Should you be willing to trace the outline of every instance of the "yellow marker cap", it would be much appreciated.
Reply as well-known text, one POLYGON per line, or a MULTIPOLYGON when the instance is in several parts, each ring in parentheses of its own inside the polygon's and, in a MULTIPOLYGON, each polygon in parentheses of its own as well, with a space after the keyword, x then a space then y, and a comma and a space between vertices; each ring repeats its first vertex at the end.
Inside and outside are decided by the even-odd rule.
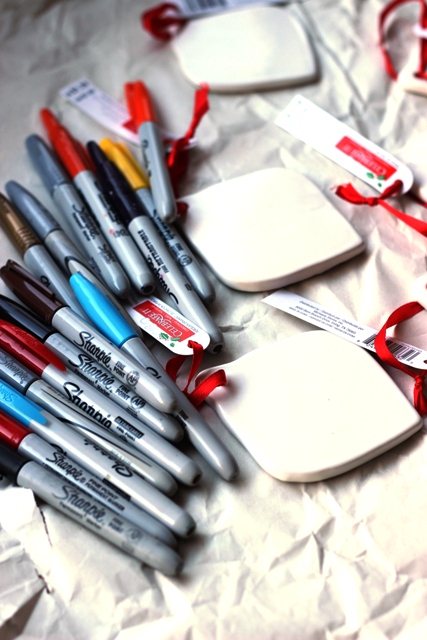
POLYGON ((107 156, 109 160, 113 162, 125 176, 131 186, 135 190, 142 188, 149 188, 149 181, 146 175, 136 159, 128 149, 125 144, 118 142, 114 142, 110 139, 104 138, 98 144, 107 156))

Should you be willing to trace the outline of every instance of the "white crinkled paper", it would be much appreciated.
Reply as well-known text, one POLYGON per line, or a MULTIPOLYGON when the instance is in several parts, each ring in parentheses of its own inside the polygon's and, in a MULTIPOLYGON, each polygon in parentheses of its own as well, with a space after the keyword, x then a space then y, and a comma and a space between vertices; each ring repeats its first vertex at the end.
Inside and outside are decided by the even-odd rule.
MULTIPOLYGON (((241 478, 230 485, 219 479, 190 447, 185 449, 200 465, 205 475, 199 487, 180 489, 176 500, 192 514, 199 527, 194 537, 178 545, 186 565, 180 578, 169 578, 146 568, 45 505, 34 501, 31 492, 6 485, 0 492, 0 640, 149 640, 424 640, 427 634, 427 449, 424 430, 386 454, 342 476, 314 484, 285 484, 264 474, 206 405, 203 414, 234 453, 241 468, 241 478)), ((267 167, 287 167, 309 178, 355 228, 366 244, 365 254, 291 288, 334 312, 378 328, 394 308, 411 300, 411 283, 426 272, 426 240, 382 210, 349 205, 335 197, 331 187, 350 181, 366 195, 372 195, 363 184, 273 123, 297 91, 410 165, 421 185, 427 178, 422 169, 426 154, 427 104, 424 96, 406 93, 385 75, 375 26, 384 1, 308 0, 290 5, 291 13, 309 30, 319 60, 321 75, 319 82, 301 87, 246 95, 210 95, 210 109, 197 131, 198 146, 193 149, 187 178, 182 185, 182 197, 224 180, 267 167)), ((13 3, 0 0, 0 159, 1 191, 11 178, 22 183, 54 211, 53 205, 25 154, 24 139, 31 133, 44 134, 37 111, 49 106, 80 141, 99 140, 108 133, 61 99, 58 90, 83 76, 118 100, 123 100, 123 83, 140 78, 150 86, 162 126, 176 135, 184 134, 192 115, 193 89, 181 74, 170 45, 154 41, 140 26, 140 13, 150 5, 146 0, 17 0, 13 3)), ((205 367, 233 360, 258 347, 312 328, 308 325, 260 302, 267 292, 248 294, 228 289, 212 276, 218 295, 210 310, 224 331, 226 348, 219 356, 206 356, 205 367)), ((412 31, 419 9, 411 2, 391 18, 388 41, 396 67, 403 66, 417 40, 412 31)), ((426 314, 422 313, 397 329, 398 338, 423 347, 427 346, 426 314)), ((3 233, 0 238, 2 265, 8 258, 21 259, 3 233)), ((410 399, 413 380, 394 370, 391 375, 410 399)), ((397 204, 416 217, 427 217, 419 206, 405 198, 397 204)), ((307 361, 307 385, 314 383, 307 361)), ((265 406, 265 421, 276 419, 265 406)))

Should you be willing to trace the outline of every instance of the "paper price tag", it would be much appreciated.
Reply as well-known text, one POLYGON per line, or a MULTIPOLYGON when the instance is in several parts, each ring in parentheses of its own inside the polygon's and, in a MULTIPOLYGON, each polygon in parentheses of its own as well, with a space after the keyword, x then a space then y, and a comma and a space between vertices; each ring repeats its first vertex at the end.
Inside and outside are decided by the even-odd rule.
MULTIPOLYGON (((60 90, 60 94, 69 102, 75 106, 86 115, 106 128, 125 140, 139 147, 141 142, 130 115, 127 107, 120 103, 90 82, 89 80, 82 78, 60 90)), ((167 152, 177 137, 169 132, 162 130, 162 135, 165 146, 167 152)), ((185 148, 191 148, 195 146, 196 142, 195 138, 191 138, 185 148)))
POLYGON ((183 355, 193 355, 193 350, 188 344, 189 341, 194 341, 198 343, 205 349, 209 345, 210 339, 209 335, 186 318, 166 304, 154 296, 150 296, 126 307, 129 314, 140 328, 176 354, 183 355))
POLYGON ((60 94, 68 101, 94 120, 126 140, 134 144, 139 145, 139 138, 134 126, 130 115, 126 107, 114 99, 92 84, 89 80, 82 78, 60 90, 60 94))
MULTIPOLYGON (((353 343, 375 353, 374 341, 378 332, 370 327, 328 311, 323 307, 294 293, 284 290, 280 290, 264 298, 263 302, 312 324, 344 338, 353 343)), ((427 369, 427 351, 418 348, 396 339, 387 339, 387 346, 396 359, 407 365, 423 370, 427 369)))
MULTIPOLYGON (((268 5, 281 4, 280 0, 271 1, 255 0, 174 0, 174 4, 178 7, 180 16, 189 19, 200 17, 204 15, 224 12, 250 6, 264 6, 268 5)), ((301 0, 293 0, 295 3, 301 0)))
POLYGON ((402 193, 408 192, 413 182, 413 175, 408 167, 373 143, 302 96, 297 94, 275 121, 278 126, 315 149, 371 186, 381 193, 398 179, 403 182, 402 193))

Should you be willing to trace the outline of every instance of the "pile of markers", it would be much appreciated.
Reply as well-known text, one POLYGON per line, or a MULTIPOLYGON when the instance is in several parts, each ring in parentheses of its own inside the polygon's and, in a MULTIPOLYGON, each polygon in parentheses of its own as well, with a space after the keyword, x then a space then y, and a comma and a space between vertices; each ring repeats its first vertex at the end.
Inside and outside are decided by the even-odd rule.
POLYGON ((202 475, 196 463, 175 446, 185 434, 203 457, 224 480, 231 480, 238 475, 237 463, 187 397, 170 378, 142 340, 139 331, 121 304, 133 291, 148 295, 159 285, 174 307, 210 335, 210 351, 217 352, 222 346, 222 335, 204 305, 215 296, 211 284, 172 225, 177 210, 154 112, 146 87, 139 81, 126 87, 128 106, 139 129, 145 170, 150 179, 149 183, 138 163, 124 146, 107 140, 82 147, 46 108, 40 113, 54 151, 37 135, 28 136, 26 146, 32 162, 74 235, 69 237, 46 208, 21 185, 13 181, 6 183, 7 198, 0 194, 0 222, 18 246, 27 269, 10 259, 0 270, 0 277, 22 304, 0 295, 0 472, 140 560, 171 576, 183 568, 175 535, 188 538, 197 527, 192 517, 171 499, 179 484, 194 486, 202 475))

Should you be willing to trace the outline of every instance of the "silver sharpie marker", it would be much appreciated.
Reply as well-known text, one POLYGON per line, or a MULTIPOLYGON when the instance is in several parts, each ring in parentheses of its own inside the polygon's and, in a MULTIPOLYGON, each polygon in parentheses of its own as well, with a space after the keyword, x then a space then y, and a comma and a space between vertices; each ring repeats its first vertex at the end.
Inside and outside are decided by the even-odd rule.
POLYGON ((133 360, 125 355, 89 324, 56 298, 54 294, 35 278, 24 268, 13 260, 9 260, 0 270, 0 276, 6 284, 15 294, 18 298, 47 323, 52 325, 75 345, 91 355, 118 378, 154 407, 166 413, 171 413, 176 405, 176 400, 171 390, 151 376, 133 360))
POLYGON ((152 292, 154 287, 154 280, 144 260, 125 227, 118 221, 116 213, 108 204, 91 169, 89 161, 80 145, 60 123, 48 109, 42 109, 41 116, 52 143, 55 149, 70 175, 76 188, 93 214, 120 263, 137 291, 152 292))
POLYGON ((162 368, 160 364, 127 323, 115 313, 114 308, 95 286, 78 273, 69 280, 78 298, 95 325, 105 334, 143 366, 172 390, 178 399, 178 408, 174 415, 186 431, 193 445, 217 473, 226 480, 233 480, 238 474, 238 467, 234 458, 224 445, 217 437, 187 397, 177 386, 162 368))
POLYGON ((41 343, 26 332, 1 320, 0 344, 10 355, 26 366, 62 394, 85 413, 93 421, 124 439, 165 469, 184 484, 193 485, 200 478, 200 470, 194 462, 170 443, 131 417, 121 415, 119 407, 78 376, 69 371, 62 362, 41 343))
POLYGON ((215 290, 213 285, 207 277, 194 254, 175 227, 163 221, 157 213, 148 180, 137 160, 123 143, 111 141, 108 137, 100 140, 99 145, 106 155, 118 168, 123 174, 147 211, 147 212, 167 246, 172 256, 192 285, 199 297, 206 303, 214 302, 215 297, 215 290))
POLYGON ((7 233, 16 246, 28 268, 34 276, 50 289, 66 304, 82 317, 86 317, 72 290, 66 277, 37 237, 23 220, 7 198, 0 193, 0 220, 7 233))
POLYGON ((110 161, 101 148, 94 142, 89 142, 87 146, 92 160, 96 168, 101 185, 110 203, 118 213, 153 272, 157 280, 157 285, 167 296, 169 302, 187 318, 205 331, 210 337, 210 343, 207 350, 217 353, 222 349, 224 342, 223 335, 206 308, 173 258, 163 240, 124 176, 114 163, 110 161))
POLYGON ((117 488, 125 493, 129 500, 159 520, 177 534, 183 537, 188 537, 195 529, 195 523, 191 516, 166 496, 151 486, 127 467, 85 438, 60 422, 60 421, 14 389, 4 381, 0 381, 0 409, 50 443, 65 449, 70 457, 99 478, 108 480, 117 488))
POLYGON ((35 462, 64 478, 98 500, 103 504, 156 538, 173 547, 176 547, 176 539, 167 527, 129 501, 123 493, 116 490, 109 481, 101 480, 77 463, 69 458, 65 450, 55 445, 51 445, 3 412, 0 412, 0 440, 10 446, 26 458, 35 462))
POLYGON ((171 475, 145 455, 133 448, 86 417, 84 413, 69 400, 22 364, 2 349, 0 349, 0 378, 12 386, 28 398, 72 428, 76 430, 119 460, 159 490, 170 496, 176 492, 177 484, 171 475))
POLYGON ((99 226, 80 197, 78 193, 60 162, 43 140, 38 135, 31 135, 26 140, 26 147, 35 168, 51 196, 73 231, 90 263, 103 280, 110 291, 121 298, 126 298, 130 292, 130 285, 129 280, 123 269, 117 260, 99 226))
POLYGON ((148 89, 140 80, 132 83, 125 83, 125 92, 129 110, 137 127, 141 146, 143 167, 149 179, 157 211, 161 219, 167 222, 173 222, 177 215, 177 207, 169 172, 165 159, 165 152, 159 129, 153 104, 148 89))
POLYGON ((0 443, 0 473, 11 479, 19 486, 29 488, 44 501, 78 522, 82 525, 142 562, 169 575, 175 575, 182 570, 182 561, 176 551, 150 535, 70 483, 33 461, 29 461, 18 453, 0 443))

